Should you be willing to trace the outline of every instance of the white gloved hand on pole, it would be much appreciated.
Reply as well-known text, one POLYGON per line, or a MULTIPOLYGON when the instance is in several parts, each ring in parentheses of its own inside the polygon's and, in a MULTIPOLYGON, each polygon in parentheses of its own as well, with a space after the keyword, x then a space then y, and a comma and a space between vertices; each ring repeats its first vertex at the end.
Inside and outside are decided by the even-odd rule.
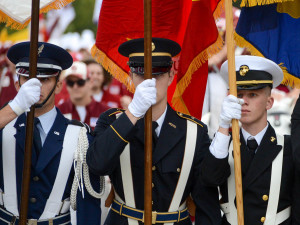
POLYGON ((145 115, 146 111, 153 105, 156 103, 156 97, 157 93, 156 86, 156 80, 157 79, 153 78, 151 79, 147 79, 142 82, 137 86, 132 100, 128 107, 129 112, 132 114, 136 117, 139 118, 145 115))
POLYGON ((232 95, 228 95, 224 100, 222 104, 222 107, 220 117, 220 121, 219 126, 223 128, 229 128, 231 123, 232 119, 238 119, 238 121, 241 117, 241 112, 242 104, 244 104, 244 100, 242 99, 240 99, 232 95))
POLYGON ((40 81, 36 78, 32 78, 24 83, 19 90, 18 93, 14 99, 9 103, 8 103, 12 109, 18 116, 25 112, 25 111, 29 111, 31 106, 39 101, 40 97, 41 87, 42 85, 40 81))

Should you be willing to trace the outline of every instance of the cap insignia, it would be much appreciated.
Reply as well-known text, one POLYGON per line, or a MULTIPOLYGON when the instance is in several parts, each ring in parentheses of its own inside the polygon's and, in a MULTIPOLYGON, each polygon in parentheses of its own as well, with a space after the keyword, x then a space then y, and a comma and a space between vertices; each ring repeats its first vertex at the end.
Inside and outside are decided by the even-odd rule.
POLYGON ((42 52, 44 48, 44 44, 42 44, 38 49, 38 55, 39 57, 42 52))
POLYGON ((155 49, 155 45, 152 41, 152 53, 155 49))
POLYGON ((241 65, 239 71, 239 72, 241 76, 245 76, 248 71, 249 71, 249 67, 246 65, 241 65))

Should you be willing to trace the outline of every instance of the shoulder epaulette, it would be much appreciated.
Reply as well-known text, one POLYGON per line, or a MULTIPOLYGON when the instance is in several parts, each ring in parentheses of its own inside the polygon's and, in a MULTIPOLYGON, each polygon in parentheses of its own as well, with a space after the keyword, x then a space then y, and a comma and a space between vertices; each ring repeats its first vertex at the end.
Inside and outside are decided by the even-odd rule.
POLYGON ((92 134, 93 132, 89 125, 80 121, 76 120, 71 120, 70 123, 72 125, 84 127, 87 129, 88 133, 92 134))
POLYGON ((110 111, 109 116, 115 115, 119 113, 122 113, 126 110, 118 108, 113 108, 115 109, 108 110, 110 111))
POLYGON ((193 122, 202 127, 203 127, 203 123, 201 121, 194 117, 186 114, 180 113, 182 112, 177 112, 177 115, 182 118, 185 119, 189 120, 193 122))

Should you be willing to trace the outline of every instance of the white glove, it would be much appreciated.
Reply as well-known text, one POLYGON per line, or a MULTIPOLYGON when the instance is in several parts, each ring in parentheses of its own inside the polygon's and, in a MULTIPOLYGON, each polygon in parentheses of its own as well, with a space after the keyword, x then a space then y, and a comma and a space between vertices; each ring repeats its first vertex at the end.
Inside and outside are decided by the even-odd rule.
POLYGON ((157 93, 156 86, 156 80, 157 79, 153 78, 151 79, 147 79, 138 85, 136 89, 132 100, 128 107, 128 109, 135 117, 139 118, 145 115, 146 111, 153 105, 156 103, 156 97, 157 93))
POLYGON ((34 104, 39 101, 40 97, 40 93, 42 84, 41 83, 38 79, 34 78, 32 78, 24 83, 19 90, 17 95, 16 96, 9 104, 12 109, 18 116, 25 112, 25 111, 29 111, 30 106, 34 104))
POLYGON ((231 120, 234 119, 240 119, 241 117, 241 112, 242 104, 244 104, 244 100, 242 99, 240 99, 232 95, 228 95, 224 100, 222 104, 222 107, 220 117, 220 121, 219 126, 223 128, 229 128, 231 123, 231 120))

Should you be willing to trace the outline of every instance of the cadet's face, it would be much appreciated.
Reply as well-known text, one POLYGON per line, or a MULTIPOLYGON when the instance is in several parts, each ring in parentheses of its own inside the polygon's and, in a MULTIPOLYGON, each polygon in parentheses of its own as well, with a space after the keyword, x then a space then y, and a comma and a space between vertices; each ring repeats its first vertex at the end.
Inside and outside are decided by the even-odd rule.
MULTIPOLYGON (((39 80, 42 84, 40 98, 38 104, 42 103, 48 96, 54 86, 56 81, 56 77, 52 76, 53 77, 39 78, 38 78, 39 80)), ((54 96, 60 92, 62 86, 60 81, 58 81, 58 82, 55 89, 53 93, 46 103, 44 104, 43 108, 49 106, 51 107, 52 104, 54 104, 54 96)), ((20 83, 21 85, 25 83, 28 79, 29 81, 29 77, 20 76, 20 83)), ((20 88, 19 85, 18 88, 20 88)))
POLYGON ((94 63, 90 64, 87 67, 90 79, 90 84, 92 88, 97 88, 102 87, 102 85, 104 81, 104 74, 102 66, 98 64, 94 63))
POLYGON ((76 76, 71 75, 66 78, 66 84, 67 90, 70 96, 70 100, 71 99, 73 103, 75 99, 76 101, 83 99, 85 96, 90 94, 88 80, 84 81, 83 80, 76 76), (69 85, 70 82, 73 85, 69 85), (79 84, 78 82, 79 80, 79 84))
MULTIPOLYGON (((163 74, 157 75, 153 75, 153 79, 154 77, 156 80, 157 97, 157 101, 156 105, 162 102, 163 101, 167 102, 167 93, 168 87, 172 82, 174 78, 174 74, 172 70, 171 71, 163 74)), ((144 76, 138 75, 134 73, 133 75, 130 71, 130 73, 135 87, 144 81, 144 76)))
POLYGON ((270 95, 270 91, 269 86, 265 88, 256 90, 238 90, 238 92, 237 97, 243 99, 245 103, 242 106, 242 113, 240 121, 243 125, 253 125, 261 123, 265 123, 267 119, 267 110, 271 108, 273 104, 274 100, 270 95))

